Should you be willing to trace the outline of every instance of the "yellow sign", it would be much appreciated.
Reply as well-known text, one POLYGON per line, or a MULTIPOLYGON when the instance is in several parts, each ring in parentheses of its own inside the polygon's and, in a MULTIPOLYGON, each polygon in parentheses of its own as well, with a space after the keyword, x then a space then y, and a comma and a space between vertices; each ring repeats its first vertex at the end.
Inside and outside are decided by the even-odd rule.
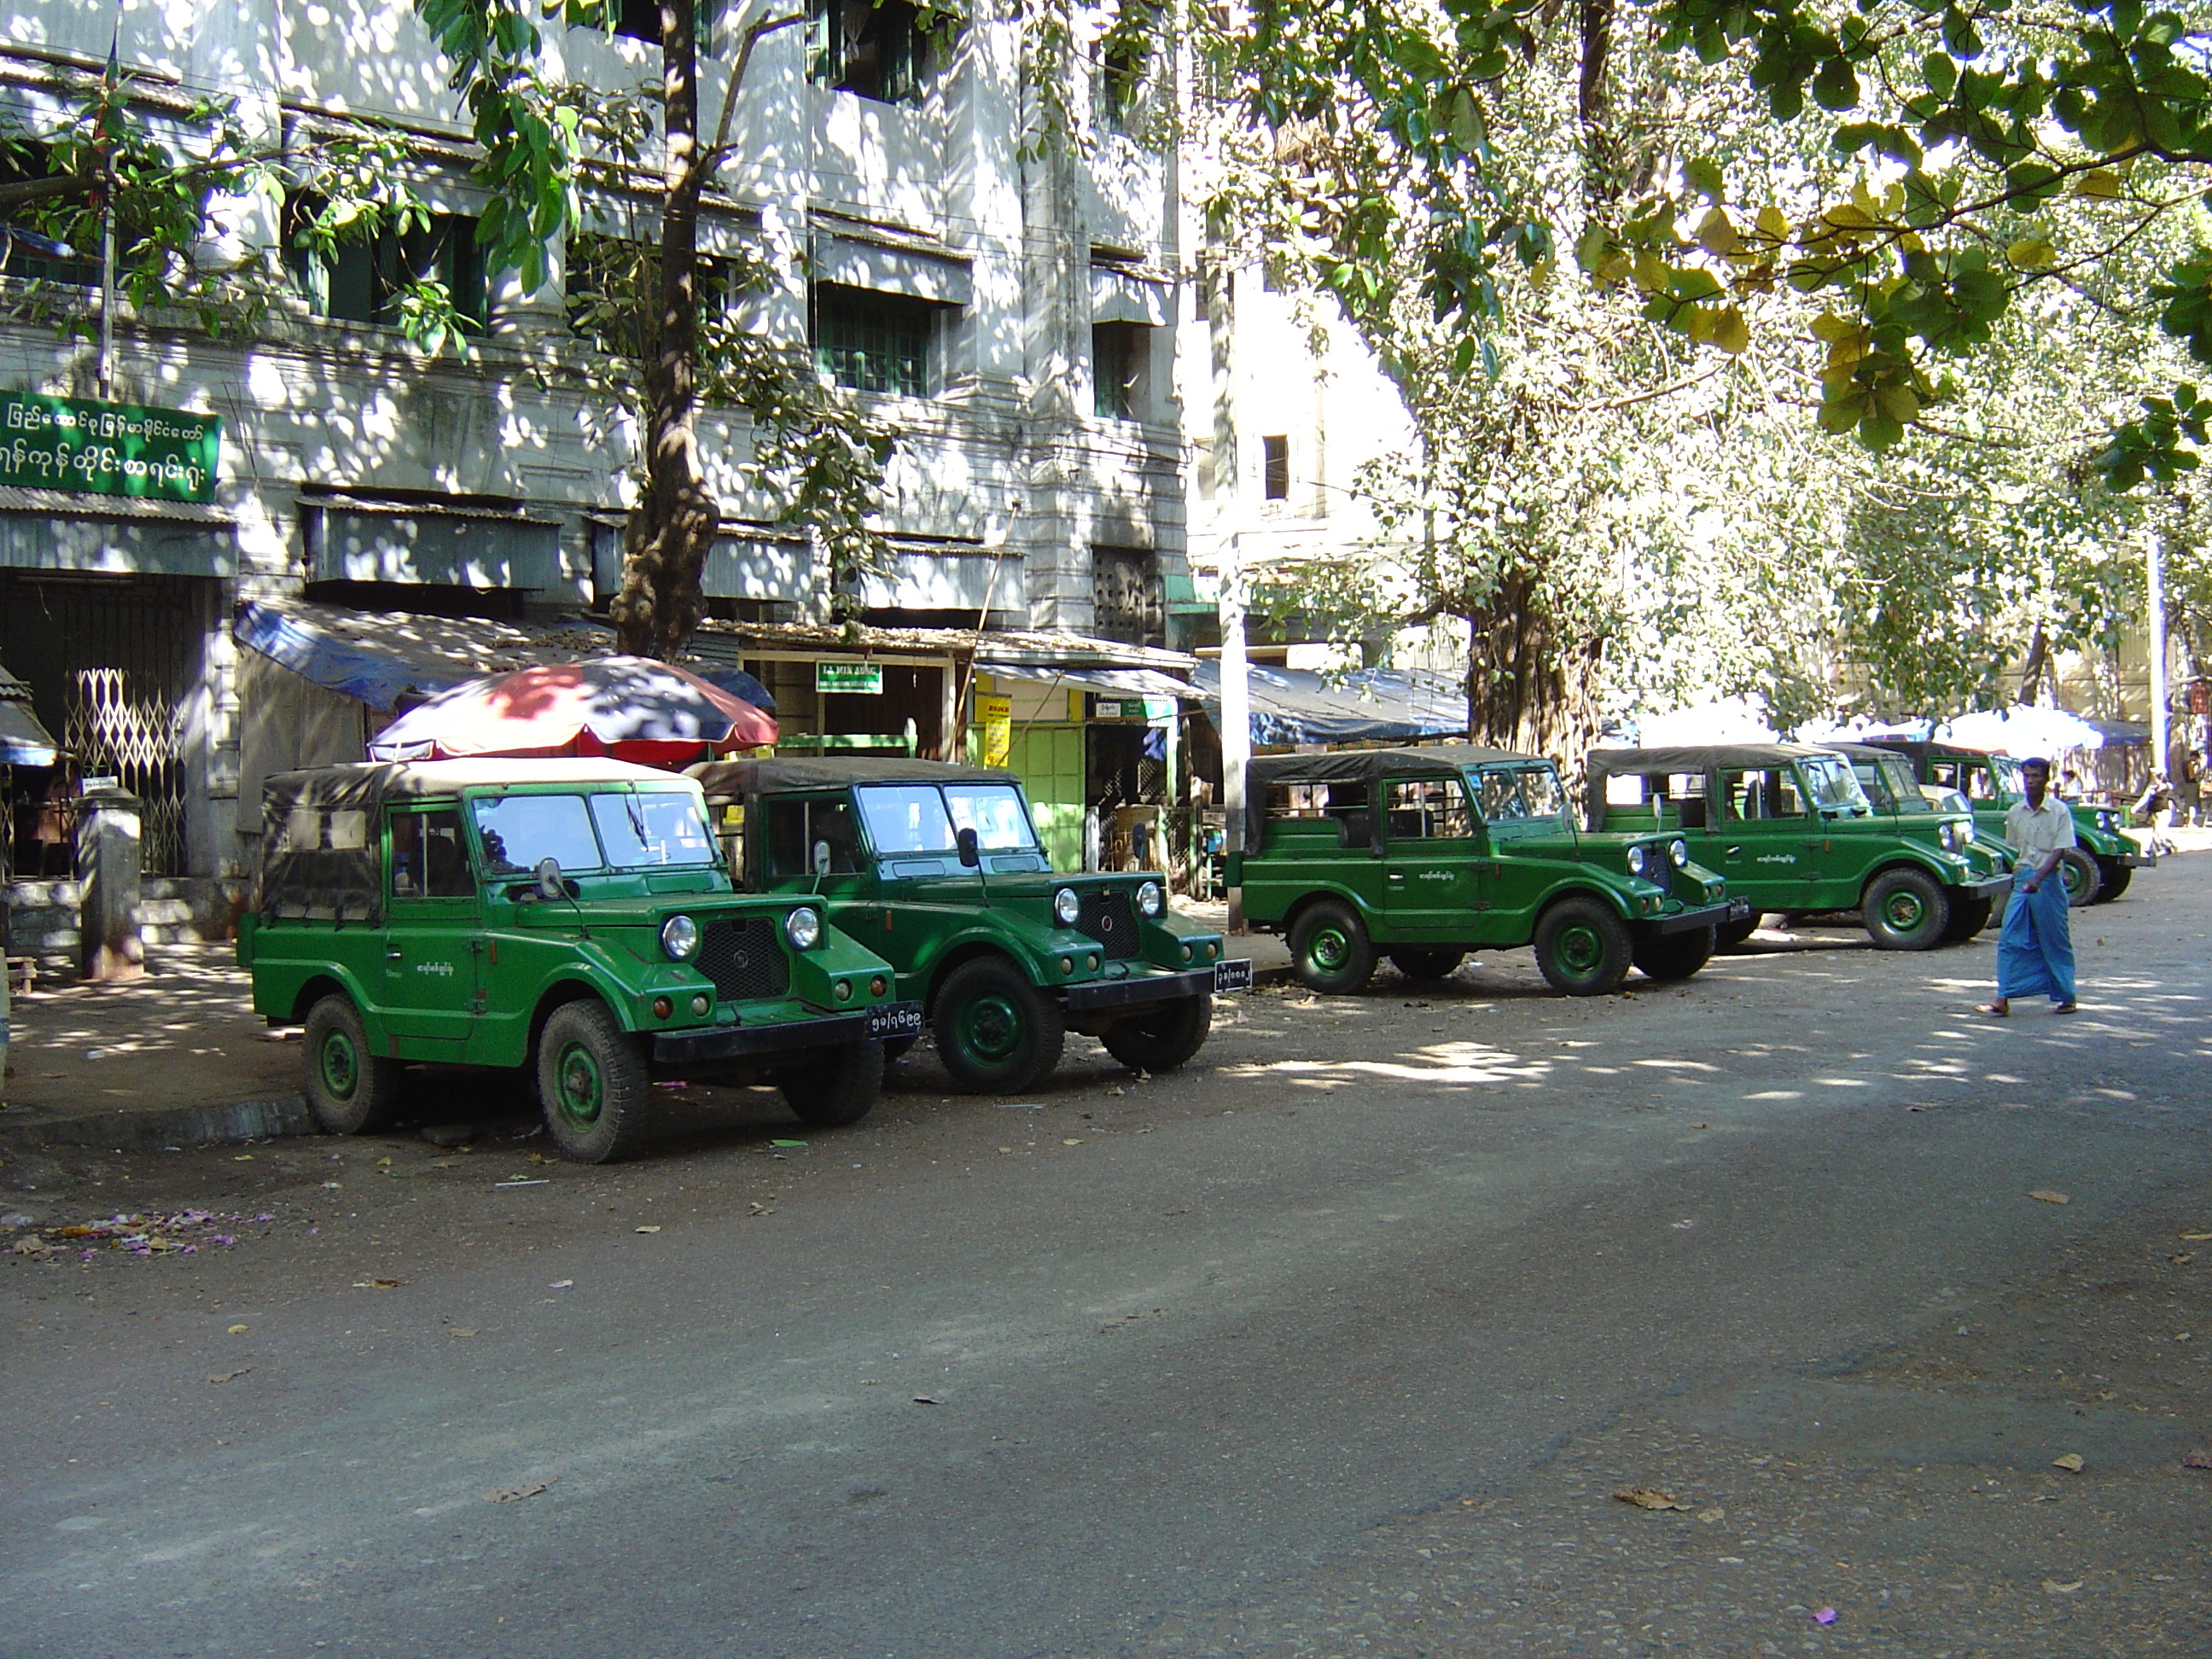
POLYGON ((982 764, 988 768, 1005 769, 1010 763, 1012 701, 1009 696, 983 695, 977 697, 978 717, 982 731, 982 764))

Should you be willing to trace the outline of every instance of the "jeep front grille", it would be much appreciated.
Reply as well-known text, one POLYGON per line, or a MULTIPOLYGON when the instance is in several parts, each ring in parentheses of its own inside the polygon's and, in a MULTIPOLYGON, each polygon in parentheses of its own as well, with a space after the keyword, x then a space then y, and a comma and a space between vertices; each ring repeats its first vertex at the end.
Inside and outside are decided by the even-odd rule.
POLYGON ((1672 880, 1675 872, 1668 850, 1670 842, 1661 842, 1645 848, 1646 858, 1645 878, 1664 891, 1671 891, 1672 880))
POLYGON ((1131 893, 1124 888, 1091 890, 1081 894, 1076 928, 1099 943, 1108 958, 1133 958, 1140 954, 1137 918, 1131 893))
POLYGON ((783 997, 789 991, 790 975, 788 960, 775 923, 764 916, 708 921, 693 965, 714 983, 721 1000, 730 1001, 783 997))

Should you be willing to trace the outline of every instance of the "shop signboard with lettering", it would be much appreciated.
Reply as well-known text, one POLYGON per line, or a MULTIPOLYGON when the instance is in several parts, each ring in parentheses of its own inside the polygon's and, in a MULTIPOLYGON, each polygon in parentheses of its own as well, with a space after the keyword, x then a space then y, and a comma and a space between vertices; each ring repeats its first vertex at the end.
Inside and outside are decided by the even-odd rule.
POLYGON ((179 410, 0 392, 0 483, 75 492, 205 503, 212 501, 220 459, 220 417, 179 410))
POLYGON ((1004 769, 1010 764, 1012 701, 1009 696, 981 695, 977 697, 978 717, 982 733, 982 764, 988 768, 1004 769))
POLYGON ((878 695, 882 692, 883 670, 879 664, 854 662, 817 661, 815 665, 815 688, 817 693, 878 695))

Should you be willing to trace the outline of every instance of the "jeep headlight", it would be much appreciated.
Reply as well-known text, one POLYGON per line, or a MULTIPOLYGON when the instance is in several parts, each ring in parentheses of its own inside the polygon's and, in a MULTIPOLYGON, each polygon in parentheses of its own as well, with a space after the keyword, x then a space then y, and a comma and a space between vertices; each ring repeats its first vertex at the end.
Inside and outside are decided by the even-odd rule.
POLYGON ((1946 822, 1939 826, 1939 843, 1945 850, 1956 850, 1958 844, 1956 828, 1952 823, 1946 822))
POLYGON ((820 941, 823 929, 819 914, 812 908, 801 907, 787 915, 784 928, 787 940, 793 948, 799 951, 810 950, 820 941))
POLYGON ((1073 889, 1062 888, 1055 891, 1053 899, 1053 914, 1057 923, 1063 927, 1073 927, 1080 915, 1080 902, 1073 889))
POLYGON ((1145 916, 1156 917, 1161 915, 1164 907, 1162 890, 1158 883, 1148 880, 1140 884, 1136 890, 1135 900, 1138 909, 1145 916))
POLYGON ((1686 868, 1690 860, 1690 850, 1686 841, 1679 838, 1670 843, 1668 851, 1671 861, 1676 868, 1686 868))
POLYGON ((2116 832, 2118 826, 2117 814, 2109 811, 2100 811, 2097 815, 2097 823, 2100 829, 2108 833, 2116 832))
POLYGON ((673 961, 687 961, 697 953, 701 942, 701 930, 694 919, 684 914, 669 917, 664 923, 659 936, 665 953, 673 961))
POLYGON ((1628 849, 1626 856, 1627 867, 1632 874, 1639 877, 1644 874, 1647 866, 1645 849, 1639 845, 1628 849))

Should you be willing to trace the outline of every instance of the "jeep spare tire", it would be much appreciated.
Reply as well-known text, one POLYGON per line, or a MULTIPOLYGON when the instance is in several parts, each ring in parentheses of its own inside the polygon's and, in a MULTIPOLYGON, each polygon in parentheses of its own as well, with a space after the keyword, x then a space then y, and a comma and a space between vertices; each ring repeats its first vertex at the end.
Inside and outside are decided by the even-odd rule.
POLYGON ((390 1122, 395 1113, 404 1064, 394 1059, 373 1055, 359 1012, 347 996, 334 993, 320 999, 307 1013, 304 1033, 306 1097, 312 1116, 323 1133, 353 1134, 377 1131, 390 1122))
POLYGON ((1575 896, 1559 899, 1542 914, 1535 931, 1534 946, 1539 969, 1553 988, 1575 995, 1607 994, 1619 988, 1632 963, 1632 943, 1626 923, 1600 899, 1575 896))
POLYGON ((1290 931, 1289 942, 1294 973, 1310 990, 1327 994, 1347 994, 1361 990, 1370 982, 1376 966, 1376 953, 1363 922, 1349 905, 1337 899, 1322 899, 1302 909, 1290 931))
POLYGON ((975 958, 951 970, 938 988, 932 1025, 940 1060, 958 1086, 974 1093, 1019 1092, 1050 1074, 1059 1063, 1065 1041, 1065 1021, 1060 1005, 1034 986, 1011 961, 996 956, 975 958))
POLYGON ((1147 1006, 1109 1027, 1099 1040, 1115 1060, 1135 1071, 1155 1075, 1179 1068, 1200 1051, 1210 1033, 1212 1010, 1211 994, 1170 999, 1147 1006))
POLYGON ((794 1115, 811 1127, 846 1127, 864 1118, 879 1097, 887 1065, 886 1044, 874 1042, 859 1042, 807 1054, 805 1065, 779 1069, 769 1074, 769 1080, 779 1089, 794 1115))
POLYGON ((617 1160, 631 1153, 644 1139, 651 1103, 650 1079, 641 1042, 623 1030, 610 1010, 593 997, 563 1003, 548 1019, 538 1045, 537 1066, 544 1115, 550 1135, 566 1156, 578 1162, 597 1164, 617 1160))

